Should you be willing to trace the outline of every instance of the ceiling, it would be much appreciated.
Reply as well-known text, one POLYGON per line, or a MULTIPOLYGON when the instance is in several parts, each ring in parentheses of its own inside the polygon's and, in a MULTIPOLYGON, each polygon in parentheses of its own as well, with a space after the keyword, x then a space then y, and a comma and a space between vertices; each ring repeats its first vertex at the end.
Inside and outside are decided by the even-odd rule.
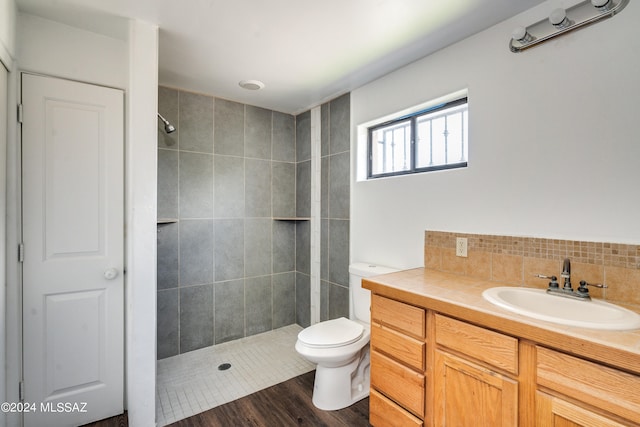
POLYGON ((365 84, 394 70, 500 22, 538 4, 544 0, 228 0, 15 0, 20 11, 118 38, 127 39, 127 19, 134 18, 159 25, 159 81, 161 85, 202 93, 287 113, 297 114, 365 84), (257 92, 240 88, 238 81, 254 78, 263 82, 266 86, 257 92))

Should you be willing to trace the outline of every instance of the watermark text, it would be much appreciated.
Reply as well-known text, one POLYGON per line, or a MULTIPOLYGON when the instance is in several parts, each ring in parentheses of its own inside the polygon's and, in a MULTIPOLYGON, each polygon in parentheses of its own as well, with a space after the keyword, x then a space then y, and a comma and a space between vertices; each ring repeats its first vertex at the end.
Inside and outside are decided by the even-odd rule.
POLYGON ((36 413, 36 412, 45 413, 87 413, 87 402, 42 402, 38 403, 32 402, 4 402, 0 404, 0 411, 4 413, 27 413, 31 412, 36 413))

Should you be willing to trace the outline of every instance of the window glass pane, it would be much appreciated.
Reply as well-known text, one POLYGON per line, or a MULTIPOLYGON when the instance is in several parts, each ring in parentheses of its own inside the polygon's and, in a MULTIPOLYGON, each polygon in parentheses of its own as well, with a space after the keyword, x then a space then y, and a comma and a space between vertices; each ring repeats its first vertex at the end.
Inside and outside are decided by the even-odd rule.
POLYGON ((416 141, 416 168, 422 168, 467 162, 467 104, 419 116, 417 120, 418 137, 416 141))
POLYGON ((369 128, 369 147, 368 156, 369 164, 368 177, 375 178, 398 174, 424 172, 449 168, 466 167, 468 158, 468 113, 467 98, 465 97, 404 116, 393 121, 369 128))
POLYGON ((428 141, 431 141, 432 129, 432 122, 429 120, 417 120, 416 127, 417 125, 416 163, 416 166, 421 167, 432 165, 432 146, 428 141), (422 141, 427 141, 426 143, 419 143, 422 141))
POLYGON ((467 113, 465 108, 447 116, 448 130, 448 135, 447 139, 448 145, 448 163, 458 163, 467 161, 467 113))
POLYGON ((406 120, 375 129, 371 133, 371 174, 375 175, 406 171, 411 170, 411 120, 406 120))

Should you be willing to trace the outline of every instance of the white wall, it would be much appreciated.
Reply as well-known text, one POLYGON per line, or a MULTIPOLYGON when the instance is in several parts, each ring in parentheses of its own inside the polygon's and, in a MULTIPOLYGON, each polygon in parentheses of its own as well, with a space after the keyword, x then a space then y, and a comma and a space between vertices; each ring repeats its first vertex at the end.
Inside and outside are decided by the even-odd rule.
POLYGON ((0 0, 0 61, 10 70, 12 66, 12 62, 15 56, 15 32, 16 28, 15 24, 16 20, 16 6, 14 0, 0 0))
POLYGON ((129 86, 128 103, 126 164, 127 244, 126 314, 127 381, 126 390, 129 425, 133 427, 155 427, 156 334, 156 289, 157 205, 157 119, 158 69, 158 26, 132 20, 130 24, 129 71, 129 86))
POLYGON ((123 89, 127 88, 128 82, 128 48, 127 41, 109 37, 24 13, 19 13, 17 38, 19 66, 21 70, 47 74, 52 76, 70 79, 123 89))
MULTIPOLYGON (((158 35, 157 26, 138 21, 126 22, 129 29, 127 40, 107 36, 27 14, 18 14, 16 61, 21 70, 124 89, 126 94, 126 149, 127 175, 126 179, 127 257, 126 299, 126 405, 129 412, 129 425, 138 427, 155 426, 155 301, 156 198, 157 111, 158 35)), ((20 367, 19 341, 9 341, 7 401, 17 401, 17 386, 20 367)), ((17 194, 9 204, 9 213, 17 210, 19 191, 19 154, 16 137, 9 140, 11 168, 8 193, 17 194)), ((19 294, 15 279, 8 295, 8 334, 19 337, 19 294)), ((13 241, 17 245, 19 217, 11 219, 9 226, 13 241)), ((6 425, 19 426, 19 417, 11 417, 6 425)))
POLYGON ((640 39, 637 35, 637 24, 640 20, 640 4, 632 1, 619 15, 518 54, 509 52, 508 44, 512 28, 531 24, 543 19, 559 4, 566 6, 574 3, 549 1, 356 90, 351 95, 352 139, 352 191, 351 258, 406 268, 423 265, 424 229, 640 244, 640 138, 634 125, 639 124, 640 74, 640 39), (463 88, 469 90, 469 166, 465 169, 356 182, 357 129, 358 125, 463 88))

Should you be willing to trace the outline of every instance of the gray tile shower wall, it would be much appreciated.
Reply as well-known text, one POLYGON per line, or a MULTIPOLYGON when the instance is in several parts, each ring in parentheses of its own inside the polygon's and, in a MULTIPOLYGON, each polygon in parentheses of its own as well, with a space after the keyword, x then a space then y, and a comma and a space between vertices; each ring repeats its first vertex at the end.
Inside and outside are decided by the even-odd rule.
POLYGON ((272 275, 272 284, 273 300, 280 302, 273 305, 273 316, 272 320, 274 329, 296 323, 296 313, 295 272, 291 271, 286 273, 276 274, 272 275))
POLYGON ((273 221, 273 216, 295 216, 296 132, 294 116, 212 97, 159 86, 158 109, 178 130, 168 135, 158 126, 158 218, 176 222, 158 224, 157 247, 158 251, 157 282, 157 355, 159 359, 296 323, 295 292, 295 223, 273 221))
MULTIPOLYGON (((158 224, 157 315, 157 355, 159 359, 297 323, 307 327, 310 322, 310 223, 306 221, 274 221, 273 217, 310 217, 311 165, 311 111, 294 116, 208 96, 159 87, 158 111, 176 127, 177 131, 168 135, 158 126, 158 217, 176 222, 158 224)), ((321 320, 348 315, 349 196, 350 170, 349 136, 350 98, 348 94, 321 105, 321 320)))
POLYGON ((346 94, 321 106, 322 121, 321 126, 321 257, 321 321, 349 315, 349 274, 348 269, 349 259, 350 191, 350 94, 346 94))
MULTIPOLYGON (((296 217, 310 217, 311 213, 311 114, 310 110, 296 116, 296 217)), ((309 221, 297 221, 296 225, 296 246, 295 250, 296 270, 296 323, 304 327, 310 326, 311 289, 310 268, 311 263, 310 254, 310 233, 311 229, 309 221)))
MULTIPOLYGON (((349 257, 350 175, 350 95, 346 94, 321 106, 321 180, 320 184, 321 200, 321 240, 320 244, 321 260, 321 284, 320 319, 326 320, 349 315, 349 275, 348 271, 349 257)), ((311 133, 310 112, 305 112, 296 117, 297 154, 296 183, 297 216, 308 216, 310 212, 311 170, 311 133)), ((299 222, 296 227, 296 322, 305 328, 310 322, 310 253, 310 224, 306 222, 299 222)))
POLYGON ((296 196, 296 167, 295 163, 278 162, 274 161, 272 164, 272 185, 273 189, 272 200, 273 217, 296 217, 296 208, 295 203, 291 203, 291 200, 295 200, 296 196))

